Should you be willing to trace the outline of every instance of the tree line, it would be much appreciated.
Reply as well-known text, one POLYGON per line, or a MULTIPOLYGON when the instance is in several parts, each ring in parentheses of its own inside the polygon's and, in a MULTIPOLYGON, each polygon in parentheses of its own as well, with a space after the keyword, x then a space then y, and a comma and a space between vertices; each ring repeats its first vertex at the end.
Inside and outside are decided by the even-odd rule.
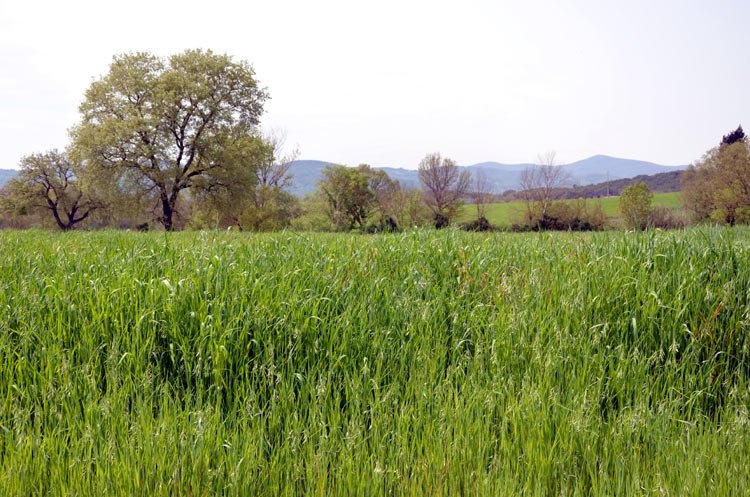
POLYGON ((455 215, 469 188, 466 173, 459 173, 455 163, 436 154, 428 155, 419 168, 425 191, 405 191, 384 172, 365 165, 355 168, 328 166, 320 183, 316 198, 302 202, 285 190, 292 180, 288 168, 298 153, 283 155, 284 137, 279 133, 262 134, 258 128, 268 94, 258 83, 250 64, 208 51, 189 50, 164 59, 144 52, 115 56, 106 75, 91 83, 80 106, 80 120, 70 132, 71 142, 65 150, 30 154, 22 159, 18 174, 3 189, 0 201, 5 220, 22 218, 31 223, 50 224, 66 230, 82 225, 93 226, 146 227, 155 223, 167 231, 185 227, 232 227, 255 230, 284 228, 301 215, 305 206, 314 210, 322 199, 332 229, 390 229, 429 222, 430 214, 439 226, 446 225, 455 215))
MULTIPOLYGON (((155 225, 164 229, 230 227, 242 230, 272 230, 293 226, 305 229, 387 231, 428 224, 441 228, 451 224, 466 201, 476 205, 476 218, 466 228, 480 230, 491 229, 485 210, 494 193, 483 173, 472 175, 438 153, 427 154, 418 166, 421 190, 406 190, 384 172, 363 164, 357 167, 327 166, 316 192, 301 201, 285 190, 292 180, 289 168, 299 151, 284 154, 284 134, 280 132, 261 133, 259 124, 269 92, 258 84, 251 64, 209 51, 189 50, 164 59, 145 52, 115 55, 107 73, 90 85, 79 108, 80 120, 70 131, 71 142, 65 150, 30 154, 21 160, 18 174, 0 191, 0 208, 5 226, 21 218, 28 224, 54 225, 65 231, 78 226, 144 228, 155 225)), ((750 222, 750 155, 747 138, 740 126, 684 173, 682 183, 684 202, 697 221, 713 220, 730 224, 750 222)), ((605 223, 601 208, 554 201, 568 179, 552 153, 539 158, 539 164, 523 172, 518 197, 525 202, 522 229, 598 229, 605 223)), ((642 205, 649 196, 633 190, 635 202, 626 199, 623 215, 634 228, 653 224, 657 215, 642 205)))

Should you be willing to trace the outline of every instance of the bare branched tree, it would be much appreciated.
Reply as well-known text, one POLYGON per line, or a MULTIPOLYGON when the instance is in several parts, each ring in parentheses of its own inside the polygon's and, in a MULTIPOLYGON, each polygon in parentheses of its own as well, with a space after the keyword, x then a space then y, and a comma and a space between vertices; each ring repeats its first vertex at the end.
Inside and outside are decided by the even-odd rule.
POLYGON ((300 152, 297 146, 283 156, 285 147, 287 135, 286 131, 282 129, 272 129, 264 134, 264 142, 271 148, 273 160, 262 162, 257 171, 258 181, 259 186, 264 186, 274 188, 278 187, 281 188, 288 186, 291 182, 292 177, 289 171, 292 163, 298 159, 300 152))
POLYGON ((467 171, 461 171, 454 161, 448 158, 442 158, 438 152, 427 155, 420 163, 418 168, 419 178, 423 188, 426 203, 433 212, 436 226, 441 227, 447 225, 455 215, 462 204, 465 195, 469 192, 471 184, 471 174, 467 171))
POLYGON ((248 174, 240 176, 230 175, 221 183, 212 188, 208 187, 200 198, 207 206, 209 216, 217 216, 217 224, 235 226, 240 231, 248 229, 256 231, 280 229, 288 225, 299 213, 298 199, 285 190, 292 180, 290 169, 299 152, 296 147, 289 153, 284 152, 286 133, 282 130, 275 129, 252 137, 253 148, 248 147, 244 162, 248 168, 248 174))
POLYGON ((493 191, 492 185, 485 171, 477 169, 473 176, 473 184, 474 190, 473 195, 477 212, 477 219, 486 218, 486 214, 487 204, 490 203, 492 197, 493 191))
POLYGON ((529 225, 533 224, 533 222, 536 216, 534 209, 534 203, 536 199, 536 190, 538 183, 536 168, 533 166, 528 166, 521 173, 519 180, 520 191, 519 195, 524 201, 526 205, 525 223, 529 225))
POLYGON ((565 169, 556 162, 556 153, 552 151, 538 157, 538 164, 526 168, 521 174, 519 182, 522 190, 520 194, 527 204, 527 221, 531 224, 536 216, 543 219, 548 213, 549 207, 553 199, 554 191, 569 182, 569 175, 565 169))
POLYGON ((257 183, 253 197, 253 205, 249 217, 252 228, 257 231, 270 225, 277 226, 285 224, 296 209, 296 202, 293 196, 284 190, 292 182, 292 175, 289 171, 292 164, 300 156, 299 148, 295 147, 290 151, 285 153, 285 149, 287 134, 285 130, 276 128, 266 132, 263 136, 263 141, 271 153, 266 156, 266 160, 260 162, 256 171, 257 183))

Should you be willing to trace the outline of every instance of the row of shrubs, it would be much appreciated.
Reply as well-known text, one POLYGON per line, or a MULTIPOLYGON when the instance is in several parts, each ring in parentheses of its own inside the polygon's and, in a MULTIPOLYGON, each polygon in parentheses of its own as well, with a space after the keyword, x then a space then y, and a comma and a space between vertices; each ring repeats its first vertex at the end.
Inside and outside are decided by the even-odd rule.
MULTIPOLYGON (((597 211, 593 215, 569 210, 551 209, 550 213, 545 214, 529 223, 515 223, 508 227, 493 226, 486 217, 482 216, 469 222, 458 224, 458 228, 466 231, 477 232, 504 231, 521 232, 562 231, 575 231, 580 232, 601 231, 611 226, 607 223, 607 218, 597 211)), ((677 229, 684 228, 688 224, 683 213, 675 211, 663 206, 658 206, 651 210, 649 227, 659 229, 677 229)), ((371 223, 365 228, 364 232, 372 234, 377 233, 400 232, 401 228, 393 218, 388 217, 378 222, 371 223)), ((445 220, 436 218, 434 222, 435 227, 442 229, 450 225, 445 220)))
MULTIPOLYGON (((511 224, 510 231, 516 232, 565 231, 600 231, 612 226, 610 225, 606 216, 598 205, 592 207, 573 204, 569 202, 553 203, 548 212, 538 217, 533 217, 531 222, 511 224)), ((689 223, 684 212, 672 210, 664 206, 656 206, 650 212, 647 226, 656 229, 678 229, 686 227, 689 223)), ((460 225, 463 230, 480 232, 498 230, 485 217, 481 216, 477 219, 460 225)))
MULTIPOLYGON (((576 201, 556 201, 551 203, 542 211, 541 204, 530 205, 524 222, 511 224, 510 230, 516 232, 543 231, 600 231, 607 227, 607 217, 599 204, 587 204, 583 199, 576 201)), ((475 221, 462 225, 464 229, 472 231, 490 231, 492 227, 485 217, 481 217, 475 221)))

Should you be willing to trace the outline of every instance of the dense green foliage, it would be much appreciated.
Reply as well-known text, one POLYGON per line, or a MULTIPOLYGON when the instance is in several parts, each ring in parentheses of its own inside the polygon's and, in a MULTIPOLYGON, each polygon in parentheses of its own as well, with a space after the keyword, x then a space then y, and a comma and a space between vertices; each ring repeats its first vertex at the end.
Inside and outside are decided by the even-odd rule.
POLYGON ((723 138, 722 143, 705 154, 702 160, 690 166, 683 176, 683 198, 686 208, 692 211, 697 221, 709 220, 731 224, 750 224, 750 144, 740 126, 738 129, 723 138))
POLYGON ((237 190, 247 193, 255 186, 255 175, 259 162, 268 161, 269 149, 258 134, 257 128, 267 94, 257 83, 253 69, 246 61, 234 62, 230 56, 201 50, 187 50, 165 59, 146 53, 131 53, 114 57, 108 73, 91 84, 80 107, 82 122, 72 130, 72 149, 86 164, 85 176, 101 190, 137 196, 145 205, 157 206, 160 222, 166 230, 172 230, 180 199, 191 193, 195 195, 223 191, 229 198, 237 198, 237 190))
POLYGON ((384 171, 373 169, 368 164, 362 164, 355 168, 339 165, 326 166, 323 172, 323 177, 319 184, 319 195, 327 202, 327 212, 332 226, 339 230, 359 228, 364 230, 377 212, 382 220, 390 214, 387 207, 400 188, 398 182, 391 180, 384 171))
POLYGON ((630 186, 625 189, 620 197, 620 210, 627 227, 631 229, 638 229, 642 230, 649 226, 652 208, 653 194, 645 183, 641 182, 630 186))
POLYGON ((5 495, 703 495, 747 495, 750 485, 750 389, 750 231, 718 230, 632 233, 485 235, 448 230, 371 236, 333 235, 195 233, 191 234, 0 232, 0 487, 5 495))

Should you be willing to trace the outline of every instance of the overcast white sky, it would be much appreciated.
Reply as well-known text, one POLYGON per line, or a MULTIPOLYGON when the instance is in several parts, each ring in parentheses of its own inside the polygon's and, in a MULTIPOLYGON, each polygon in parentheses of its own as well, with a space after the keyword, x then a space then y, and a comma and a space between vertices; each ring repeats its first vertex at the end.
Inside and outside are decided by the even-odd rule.
POLYGON ((78 106, 91 80, 106 73, 113 54, 145 50, 164 56, 189 48, 209 48, 253 63, 258 79, 270 92, 263 127, 284 127, 288 133, 288 144, 298 144, 305 159, 414 168, 425 153, 438 151, 464 165, 484 161, 531 162, 542 152, 555 150, 560 161, 572 162, 598 153, 670 164, 694 162, 726 133, 750 117, 750 0, 528 0, 524 1, 352 0, 211 2, 142 0, 119 2, 72 0, 62 1, 0 0, 0 167, 16 167, 21 156, 67 145, 67 130, 76 123, 78 106))

